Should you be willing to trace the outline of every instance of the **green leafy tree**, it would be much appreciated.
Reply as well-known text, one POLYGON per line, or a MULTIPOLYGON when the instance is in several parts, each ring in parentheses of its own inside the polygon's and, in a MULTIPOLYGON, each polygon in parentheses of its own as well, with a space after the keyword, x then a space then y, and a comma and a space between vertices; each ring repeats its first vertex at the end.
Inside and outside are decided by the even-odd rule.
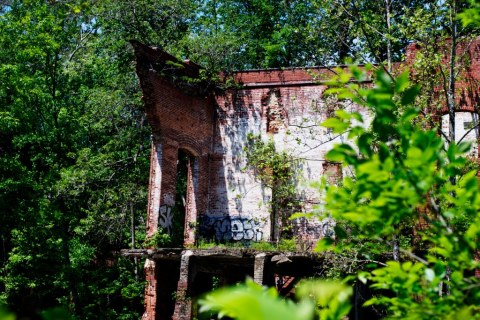
POLYGON ((464 26, 473 25, 474 25, 478 26, 480 22, 480 5, 479 1, 475 0, 471 0, 469 1, 470 7, 465 10, 459 14, 460 19, 461 19, 464 26))
POLYGON ((184 55, 213 70, 225 70, 229 71, 248 68, 258 68, 304 66, 311 63, 311 49, 316 45, 311 41, 318 38, 318 34, 312 34, 309 23, 317 13, 311 0, 291 1, 262 0, 256 1, 243 0, 239 1, 209 0, 203 2, 195 8, 196 16, 191 22, 191 28, 189 33, 182 42, 183 51, 178 54, 184 55))
POLYGON ((463 154, 471 147, 466 143, 457 144, 450 142, 445 151, 444 142, 433 130, 424 130, 413 121, 420 111, 412 106, 418 88, 409 86, 406 74, 393 83, 389 78, 381 75, 377 77, 376 88, 369 90, 357 89, 354 85, 347 89, 339 89, 341 93, 370 108, 374 114, 371 133, 360 125, 352 126, 351 119, 356 118, 359 122, 358 114, 340 114, 338 119, 325 124, 335 130, 340 130, 345 125, 352 129, 350 138, 354 139, 356 148, 348 144, 340 144, 327 154, 330 159, 350 166, 356 174, 355 179, 346 178, 342 187, 327 187, 325 210, 336 218, 347 220, 350 224, 358 226, 362 236, 370 238, 392 238, 398 231, 397 226, 403 224, 413 225, 418 221, 428 221, 428 228, 415 230, 428 245, 425 252, 415 252, 410 248, 403 251, 412 260, 404 262, 390 262, 384 267, 371 271, 370 278, 375 288, 388 289, 395 293, 394 297, 383 296, 368 303, 387 304, 392 317, 417 319, 430 318, 457 318, 461 315, 477 315, 478 292, 475 288, 479 280, 471 274, 479 264, 474 258, 477 249, 476 240, 478 236, 479 203, 478 183, 475 171, 464 173, 463 168, 467 161, 463 154), (448 290, 442 289, 442 282, 448 282, 448 290))
POLYGON ((150 26, 148 22, 150 6, 138 7, 122 2, 106 7, 104 2, 74 1, 69 2, 11 1, 1 5, 0 22, 0 163, 0 233, 2 241, 0 267, 0 299, 21 316, 32 316, 42 310, 61 305, 80 318, 109 318, 122 319, 137 318, 142 310, 143 283, 139 264, 119 257, 119 250, 143 243, 150 140, 148 127, 139 94, 138 82, 133 71, 133 54, 126 41, 139 34, 153 34, 151 25, 166 27, 165 40, 180 36, 182 29, 170 25, 181 22, 168 15, 179 7, 157 6, 157 12, 165 13, 162 19, 158 14, 150 26), (121 26, 122 20, 109 17, 124 18, 131 8, 141 23, 121 26))

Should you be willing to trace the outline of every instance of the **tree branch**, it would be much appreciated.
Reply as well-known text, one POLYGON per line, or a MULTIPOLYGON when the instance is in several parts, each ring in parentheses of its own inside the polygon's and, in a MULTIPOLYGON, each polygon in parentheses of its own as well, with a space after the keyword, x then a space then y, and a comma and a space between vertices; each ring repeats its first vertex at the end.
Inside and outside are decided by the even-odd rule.
POLYGON ((405 254, 421 263, 427 266, 429 265, 428 261, 409 251, 404 249, 400 248, 400 251, 405 254))
POLYGON ((463 140, 470 132, 479 127, 480 121, 479 123, 477 118, 477 123, 471 128, 459 139, 458 143, 461 143, 463 140))

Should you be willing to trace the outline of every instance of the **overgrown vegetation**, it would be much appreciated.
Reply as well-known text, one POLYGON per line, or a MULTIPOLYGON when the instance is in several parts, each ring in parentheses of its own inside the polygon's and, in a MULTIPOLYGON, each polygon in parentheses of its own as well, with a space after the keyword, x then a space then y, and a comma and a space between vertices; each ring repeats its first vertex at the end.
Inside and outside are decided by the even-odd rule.
POLYGON ((242 242, 242 241, 226 243, 208 242, 201 240, 199 242, 195 247, 199 249, 205 249, 228 248, 245 248, 254 250, 259 251, 288 251, 292 252, 297 251, 297 246, 295 238, 287 239, 289 238, 282 238, 277 242, 273 243, 264 241, 248 241, 242 242))
POLYGON ((248 166, 254 170, 256 177, 260 180, 263 185, 271 190, 271 216, 273 235, 274 241, 280 241, 280 239, 292 237, 291 230, 289 226, 288 220, 292 214, 296 212, 301 204, 298 198, 297 191, 298 177, 299 173, 298 164, 299 160, 294 158, 286 151, 277 151, 273 140, 265 141, 260 137, 249 133, 247 136, 247 144, 244 150, 246 157, 248 166))
POLYGON ((0 5, 0 140, 0 302, 5 304, 21 318, 35 318, 42 311, 60 307, 79 318, 135 319, 142 312, 144 283, 140 261, 134 261, 120 257, 119 249, 139 246, 144 237, 144 213, 149 162, 149 133, 130 56, 125 55, 125 41, 121 33, 112 34, 109 30, 114 22, 105 23, 101 7, 78 1, 3 1, 0 5))
POLYGON ((347 315, 350 309, 349 298, 352 293, 351 287, 338 283, 318 281, 312 282, 305 282, 297 286, 297 296, 300 302, 296 304, 290 300, 281 299, 278 295, 277 291, 273 288, 268 289, 258 285, 251 280, 247 280, 246 284, 230 288, 224 288, 207 295, 205 299, 198 301, 202 306, 200 311, 205 312, 212 311, 219 311, 219 315, 237 319, 249 320, 276 319, 294 320, 301 319, 311 319, 314 314, 314 308, 318 307, 322 319, 342 319, 342 317, 347 315))
MULTIPOLYGON (((141 246, 145 239, 144 231, 150 138, 133 64, 134 59, 128 40, 133 39, 163 48, 181 58, 188 58, 206 67, 207 78, 221 70, 334 64, 343 62, 346 57, 381 64, 401 60, 406 45, 412 41, 427 43, 421 48, 426 74, 417 74, 416 81, 433 81, 430 70, 446 70, 444 84, 454 85, 458 64, 446 69, 438 57, 439 47, 451 45, 441 39, 454 36, 460 40, 479 33, 477 28, 457 26, 456 13, 471 5, 463 18, 478 27, 478 1, 301 0, 297 1, 258 0, 205 0, 113 0, 31 1, 9 0, 0 3, 0 304, 6 304, 21 317, 34 318, 43 310, 66 310, 78 319, 137 319, 143 310, 141 262, 119 258, 118 249, 141 246)), ((396 307, 394 315, 404 313, 408 303, 423 307, 428 316, 434 317, 437 311, 465 310, 457 317, 475 317, 477 283, 469 276, 475 266, 470 254, 475 247, 476 204, 474 178, 455 165, 462 162, 458 147, 448 147, 447 154, 437 148, 440 143, 434 135, 423 138, 403 135, 417 144, 416 149, 407 149, 398 142, 405 132, 391 125, 392 138, 382 144, 372 143, 374 153, 355 159, 353 150, 339 149, 334 157, 356 162, 359 170, 368 169, 368 164, 395 177, 412 177, 397 160, 403 158, 409 166, 422 156, 429 160, 436 159, 415 184, 401 180, 407 185, 415 185, 423 194, 407 189, 414 198, 378 198, 377 206, 401 199, 411 206, 396 212, 390 207, 377 215, 388 222, 380 240, 373 232, 385 221, 374 220, 362 239, 365 224, 360 221, 353 233, 366 248, 373 242, 385 242, 399 230, 389 222, 402 223, 404 215, 414 222, 417 212, 415 199, 432 199, 435 205, 423 203, 432 227, 422 231, 428 240, 428 253, 422 257, 426 265, 396 263, 388 266, 388 272, 367 275, 378 285, 391 274, 417 286, 406 290, 403 283, 395 283, 396 296, 393 300, 375 301, 396 307), (442 183, 448 174, 457 174, 457 184, 442 183), (436 175, 428 180, 426 174, 433 167, 436 175)), ((258 159, 260 171, 273 178, 271 167, 280 169, 275 174, 287 182, 290 178, 291 162, 280 154, 278 159, 258 159)), ((338 200, 356 189, 348 180, 345 189, 329 189, 330 197, 338 200)), ((292 203, 287 211, 294 210, 295 200, 286 185, 285 195, 280 195, 279 202, 292 203)), ((382 184, 367 180, 375 176, 370 168, 363 186, 381 188, 382 184)), ((148 245, 167 245, 165 234, 158 234, 148 245)), ((388 109, 381 109, 383 115, 392 121, 404 118, 388 109)), ((361 220, 357 211, 337 219, 361 220)), ((265 142, 263 155, 275 154, 275 150, 265 142)), ((384 103, 383 92, 367 103, 384 103)), ((339 113, 339 121, 348 126, 348 115, 339 113)), ((428 86, 424 85, 425 107, 429 101, 428 86)), ((404 244, 404 255, 418 254, 408 250, 404 244)), ((347 237, 338 242, 354 244, 347 237)), ((367 211, 362 201, 356 208, 367 211)), ((350 98, 356 92, 343 92, 350 98)), ((397 191, 389 180, 388 186, 397 191)))
POLYGON ((148 248, 165 248, 172 247, 172 238, 170 234, 165 233, 163 229, 160 229, 160 230, 154 233, 154 235, 146 239, 143 244, 143 247, 148 248))

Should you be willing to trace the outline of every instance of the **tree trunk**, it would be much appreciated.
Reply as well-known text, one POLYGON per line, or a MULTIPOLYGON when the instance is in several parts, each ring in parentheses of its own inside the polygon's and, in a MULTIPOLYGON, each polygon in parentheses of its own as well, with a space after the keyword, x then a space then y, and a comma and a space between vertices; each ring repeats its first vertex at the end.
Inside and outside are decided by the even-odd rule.
POLYGON ((81 318, 82 310, 78 293, 77 284, 73 272, 70 260, 69 246, 68 227, 64 227, 64 235, 62 243, 62 249, 64 264, 66 271, 65 273, 69 287, 71 298, 73 312, 81 318))
MULTIPOLYGON (((131 249, 135 249, 135 215, 132 202, 130 202, 131 220, 131 249)), ((134 257, 134 270, 135 280, 138 281, 138 257, 134 257)))
POLYGON ((392 67, 391 48, 391 41, 390 37, 391 27, 391 12, 390 14, 391 6, 391 0, 385 0, 386 17, 387 31, 387 59, 387 64, 388 72, 391 73, 392 71, 392 67))

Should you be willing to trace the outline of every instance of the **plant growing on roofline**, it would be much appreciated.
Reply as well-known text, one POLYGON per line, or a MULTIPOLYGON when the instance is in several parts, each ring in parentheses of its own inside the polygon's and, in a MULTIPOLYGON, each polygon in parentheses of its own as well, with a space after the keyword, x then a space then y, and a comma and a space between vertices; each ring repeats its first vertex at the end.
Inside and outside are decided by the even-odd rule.
MULTIPOLYGON (((401 75, 394 81, 382 72, 376 73, 375 88, 362 88, 356 83, 348 82, 352 78, 361 81, 367 75, 357 67, 352 67, 349 74, 342 74, 331 82, 329 92, 345 99, 349 99, 369 109, 373 116, 371 130, 367 130, 359 113, 350 113, 340 110, 336 112, 337 117, 328 120, 323 124, 336 132, 344 132, 348 128, 351 143, 343 143, 335 146, 327 155, 328 159, 350 166, 355 174, 355 179, 345 177, 342 185, 325 187, 325 205, 315 213, 321 215, 325 212, 358 228, 359 232, 353 236, 369 239, 391 239, 398 231, 397 226, 403 224, 415 226, 420 219, 428 222, 428 228, 417 228, 415 232, 427 245, 424 252, 416 252, 413 247, 403 250, 404 261, 389 261, 384 265, 358 271, 356 281, 369 282, 371 288, 380 289, 379 296, 368 301, 365 305, 380 304, 386 306, 389 318, 408 319, 471 319, 480 318, 480 280, 474 276, 474 271, 480 267, 475 258, 478 248, 477 240, 480 234, 480 199, 478 178, 475 170, 465 173, 463 169, 467 162, 465 154, 470 147, 467 143, 450 143, 447 148, 435 130, 425 130, 415 123, 420 111, 414 105, 419 88, 410 84, 407 72, 401 75), (448 291, 441 287, 440 283, 447 283, 448 291), (456 183, 451 183, 451 177, 456 177, 456 183)), ((239 319, 253 319, 250 308, 246 308, 247 301, 270 301, 264 307, 273 310, 286 303, 277 298, 273 298, 260 289, 252 289, 248 286, 210 294, 202 301, 203 309, 216 310, 227 316, 239 319), (232 306, 232 298, 239 299, 236 307, 232 306)), ((336 297, 325 304, 318 303, 318 296, 314 295, 319 319, 340 319, 349 312, 344 303, 333 303, 348 294, 341 283, 320 282, 312 284, 315 292, 321 292, 323 296, 336 297)), ((291 319, 301 319, 298 315, 304 308, 314 308, 315 303, 308 304, 306 296, 300 296, 300 304, 287 304, 287 308, 293 313, 291 319)), ((333 245, 329 239, 320 241, 317 249, 339 251, 349 247, 348 241, 341 247, 333 245)), ((254 319, 270 319, 268 313, 263 317, 257 315, 254 319)), ((345 236, 346 232, 337 232, 337 238, 345 236)))

